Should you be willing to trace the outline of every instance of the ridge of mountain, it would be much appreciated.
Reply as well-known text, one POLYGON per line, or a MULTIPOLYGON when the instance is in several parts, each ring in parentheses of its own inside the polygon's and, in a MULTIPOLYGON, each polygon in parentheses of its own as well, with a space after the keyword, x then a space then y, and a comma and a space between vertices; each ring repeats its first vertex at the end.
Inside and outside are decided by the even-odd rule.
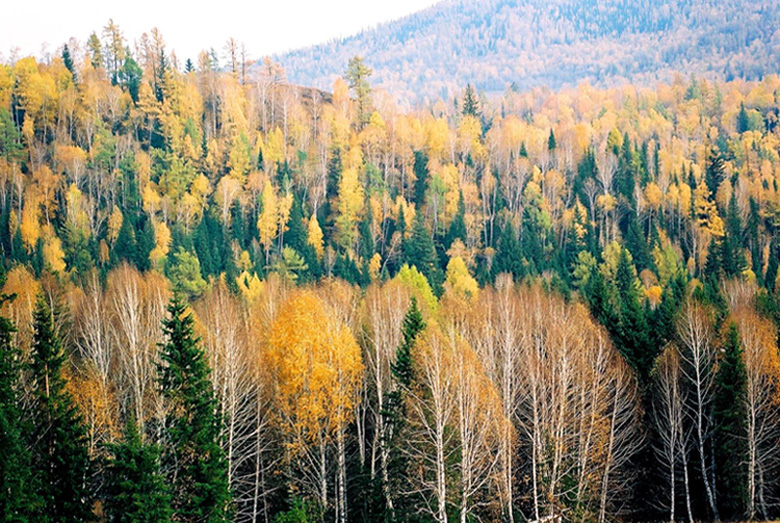
POLYGON ((329 90, 352 56, 360 55, 373 70, 372 86, 386 90, 400 100, 415 102, 450 99, 469 82, 482 92, 492 93, 545 86, 555 89, 587 82, 601 87, 629 82, 643 84, 669 80, 676 72, 727 79, 738 77, 754 79, 780 71, 780 3, 772 0, 477 0, 446 0, 421 11, 349 37, 273 56, 285 69, 290 82, 329 90))

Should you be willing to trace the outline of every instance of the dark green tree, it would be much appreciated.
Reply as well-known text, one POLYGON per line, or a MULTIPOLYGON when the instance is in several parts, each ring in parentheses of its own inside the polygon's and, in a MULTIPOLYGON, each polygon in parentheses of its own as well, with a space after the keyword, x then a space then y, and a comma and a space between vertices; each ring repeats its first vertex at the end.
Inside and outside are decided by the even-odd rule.
POLYGON ((401 343, 396 350, 396 359, 391 365, 394 387, 389 393, 387 406, 383 414, 387 422, 387 439, 384 443, 389 450, 388 475, 390 484, 384 486, 384 491, 397 500, 394 504, 394 514, 387 510, 383 517, 384 521, 413 521, 414 501, 411 496, 403 494, 407 489, 406 479, 409 473, 408 458, 403 449, 407 427, 405 403, 407 395, 414 385, 415 378, 413 350, 418 339, 426 325, 415 298, 413 298, 404 318, 401 343))
POLYGON ((33 426, 30 435, 32 459, 30 463, 40 482, 39 494, 43 504, 35 521, 73 523, 91 520, 91 496, 87 486, 90 464, 87 448, 87 431, 80 413, 66 386, 66 381, 62 373, 66 358, 55 330, 52 313, 44 298, 40 296, 34 314, 34 333, 30 367, 30 383, 32 403, 31 418, 33 426))
POLYGON ((77 79, 74 65, 70 51, 69 47, 66 43, 63 47, 61 56, 63 61, 63 63, 66 68, 71 74, 72 78, 75 84, 77 79))
POLYGON ((705 181, 712 197, 716 194, 718 189, 725 178, 725 169, 723 156, 715 148, 711 148, 707 157, 705 175, 705 181))
POLYGON ((160 448, 153 444, 143 443, 136 421, 130 418, 126 426, 123 441, 109 446, 110 456, 106 466, 105 509, 108 521, 112 523, 165 523, 170 521, 173 514, 168 484, 160 469, 160 448))
POLYGON ((440 294, 442 289, 444 278, 442 271, 439 265, 434 243, 428 230, 425 226, 423 212, 416 212, 410 237, 405 240, 403 244, 403 248, 404 262, 411 266, 415 266, 428 280, 432 288, 436 294, 440 294))
POLYGON ((715 437, 714 448, 716 469, 723 472, 717 475, 717 496, 720 515, 727 521, 745 517, 747 501, 747 471, 745 466, 748 461, 746 439, 747 433, 745 399, 747 383, 747 375, 743 357, 743 352, 737 327, 734 323, 729 323, 725 344, 715 380, 714 415, 715 437))
POLYGON ((740 275, 747 265, 742 245, 742 235, 743 233, 739 207, 736 196, 736 191, 732 191, 727 210, 725 224, 725 235, 721 241, 721 266, 725 276, 730 277, 740 275))
POLYGON ((737 131, 740 134, 744 133, 749 130, 750 126, 749 118, 743 101, 740 106, 740 110, 738 114, 736 123, 737 131))
POLYGON ((480 114, 479 103, 475 90, 471 84, 467 84, 464 95, 462 107, 461 111, 463 116, 471 116, 479 118, 480 114))
POLYGON ((557 148, 557 141, 552 128, 548 137, 547 145, 548 151, 555 151, 557 148))
POLYGON ((122 223, 111 253, 113 263, 116 264, 125 261, 131 264, 135 264, 138 257, 136 240, 135 235, 135 229, 129 212, 123 216, 122 223))
MULTIPOLYGON (((15 328, 8 318, 0 316, 0 457, 0 520, 11 523, 37 522, 36 515, 41 508, 33 475, 33 471, 30 466, 31 457, 26 438, 31 428, 27 416, 23 415, 21 380, 21 353, 13 343, 12 338, 15 328)), ((11 297, 0 296, 0 307, 11 297)))
POLYGON ((462 192, 460 192, 459 197, 457 211, 451 222, 446 235, 444 243, 445 248, 449 249, 455 240, 459 239, 465 243, 467 234, 465 222, 465 206, 462 192))
POLYGON ((221 429, 217 403, 210 380, 210 372, 205 355, 194 332, 194 320, 181 299, 173 298, 168 307, 168 316, 163 322, 163 330, 166 342, 161 346, 161 362, 158 367, 158 379, 161 395, 168 407, 168 414, 166 418, 162 462, 171 491, 174 520, 184 522, 196 522, 217 523, 228 521, 231 497, 228 486, 227 465, 219 440, 221 429))
POLYGON ((507 221, 502 230, 499 238, 497 251, 493 260, 492 269, 494 276, 503 273, 510 273, 515 279, 524 275, 523 254, 517 235, 511 221, 507 221))

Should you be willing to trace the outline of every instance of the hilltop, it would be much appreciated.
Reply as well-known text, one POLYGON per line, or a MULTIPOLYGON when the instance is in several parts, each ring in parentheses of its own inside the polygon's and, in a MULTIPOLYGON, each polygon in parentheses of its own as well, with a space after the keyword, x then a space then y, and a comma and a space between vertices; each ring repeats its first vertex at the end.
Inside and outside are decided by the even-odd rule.
POLYGON ((625 83, 651 84, 670 80, 676 72, 726 79, 737 78, 755 79, 778 71, 780 60, 780 4, 771 0, 477 0, 452 0, 350 37, 276 56, 291 82, 329 90, 335 78, 342 74, 350 57, 361 54, 374 71, 372 83, 404 101, 419 102, 438 98, 449 99, 469 82, 487 93, 502 92, 509 88, 524 90, 542 85, 555 89, 587 82, 602 87, 625 83))

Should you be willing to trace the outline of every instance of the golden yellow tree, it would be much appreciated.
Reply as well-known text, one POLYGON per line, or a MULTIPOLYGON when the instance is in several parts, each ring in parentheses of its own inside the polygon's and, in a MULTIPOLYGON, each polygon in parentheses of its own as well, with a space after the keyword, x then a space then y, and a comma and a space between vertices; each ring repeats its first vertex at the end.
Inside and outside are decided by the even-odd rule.
MULTIPOLYGON (((318 499, 323 508, 328 507, 328 451, 334 442, 341 448, 347 425, 351 422, 359 400, 363 374, 363 366, 360 349, 348 327, 342 322, 328 315, 324 303, 310 291, 302 291, 295 294, 283 305, 271 327, 268 338, 268 360, 275 384, 275 402, 281 430, 285 435, 288 458, 296 473, 292 480, 318 499)), ((345 485, 340 484, 336 509, 342 522, 346 517, 346 498, 345 485)))

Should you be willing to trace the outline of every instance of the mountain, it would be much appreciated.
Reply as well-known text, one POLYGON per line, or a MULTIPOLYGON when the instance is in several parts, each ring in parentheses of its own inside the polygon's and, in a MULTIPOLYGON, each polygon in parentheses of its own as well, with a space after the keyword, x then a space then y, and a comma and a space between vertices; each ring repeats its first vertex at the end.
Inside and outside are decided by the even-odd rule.
POLYGON ((329 90, 335 78, 343 74, 350 57, 360 54, 373 70, 372 85, 385 89, 402 100, 419 101, 450 98, 469 82, 487 93, 544 86, 554 89, 586 81, 601 87, 627 82, 646 83, 669 79, 676 72, 729 79, 734 77, 755 78, 780 70, 780 1, 767 0, 451 0, 354 36, 273 57, 284 67, 291 82, 329 90))

